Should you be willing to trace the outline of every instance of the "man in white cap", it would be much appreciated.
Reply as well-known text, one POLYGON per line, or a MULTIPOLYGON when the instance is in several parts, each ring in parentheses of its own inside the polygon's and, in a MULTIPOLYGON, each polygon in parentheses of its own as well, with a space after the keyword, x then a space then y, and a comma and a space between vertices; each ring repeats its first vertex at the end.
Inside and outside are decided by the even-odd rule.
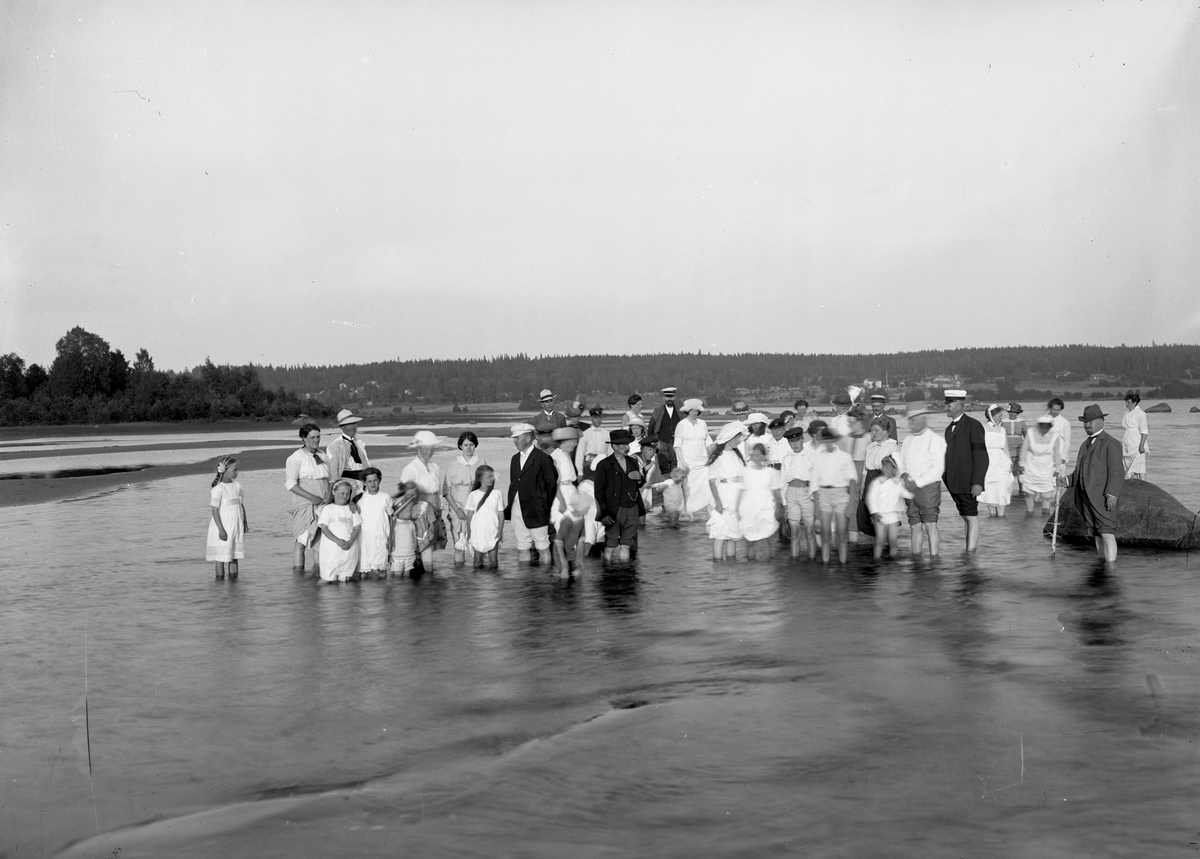
POLYGON ((909 433, 901 447, 898 465, 905 488, 914 495, 906 501, 907 518, 912 530, 911 538, 913 557, 920 556, 927 537, 931 557, 937 557, 940 549, 938 522, 941 497, 940 486, 945 466, 946 441, 927 427, 928 408, 923 401, 909 404, 906 410, 909 433))
POLYGON ((554 447, 551 436, 554 430, 568 425, 567 416, 554 408, 555 395, 548 389, 543 389, 540 393, 539 398, 543 409, 533 418, 532 423, 537 434, 537 444, 541 449, 548 451, 554 447))
POLYGON ((337 422, 342 434, 327 446, 327 452, 329 477, 331 482, 341 478, 349 480, 352 486, 352 499, 356 500, 361 496, 364 486, 361 476, 362 471, 371 466, 363 442, 356 439, 357 425, 364 418, 354 415, 350 409, 341 409, 337 416, 337 422))
POLYGON ((511 521, 518 551, 518 562, 531 562, 530 548, 536 549, 539 557, 549 557, 550 544, 549 531, 551 513, 558 490, 558 473, 551 456, 534 445, 536 431, 533 425, 526 423, 512 425, 511 436, 517 449, 510 462, 510 481, 504 518, 511 521))
POLYGON ((677 388, 672 386, 662 388, 663 403, 654 410, 646 434, 658 438, 658 462, 660 473, 666 475, 677 465, 674 451, 674 438, 676 426, 683 417, 675 403, 677 388))
POLYGON ((887 400, 887 395, 880 393, 870 395, 870 413, 867 420, 867 426, 877 420, 882 422, 887 429, 888 437, 892 440, 898 442, 897 423, 895 419, 883 413, 887 400))
POLYGON ((945 431, 946 448, 944 482, 965 525, 966 549, 970 553, 976 551, 979 535, 978 510, 978 496, 983 492, 989 461, 984 428, 980 422, 964 414, 966 390, 950 389, 943 392, 950 422, 945 431))

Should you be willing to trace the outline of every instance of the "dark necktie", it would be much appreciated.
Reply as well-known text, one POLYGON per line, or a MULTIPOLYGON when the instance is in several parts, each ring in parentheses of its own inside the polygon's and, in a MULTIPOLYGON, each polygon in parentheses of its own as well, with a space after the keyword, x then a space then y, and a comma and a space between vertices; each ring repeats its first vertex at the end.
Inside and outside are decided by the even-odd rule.
POLYGON ((350 447, 351 458, 353 462, 361 467, 363 463, 362 457, 354 439, 347 437, 350 447))

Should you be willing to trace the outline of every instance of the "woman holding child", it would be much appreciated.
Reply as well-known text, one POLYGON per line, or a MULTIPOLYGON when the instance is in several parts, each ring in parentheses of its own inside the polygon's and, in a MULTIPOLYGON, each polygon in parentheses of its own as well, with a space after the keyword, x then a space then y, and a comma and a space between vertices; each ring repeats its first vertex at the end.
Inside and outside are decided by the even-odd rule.
POLYGON ((406 465, 400 476, 400 484, 413 483, 416 487, 418 500, 427 503, 433 511, 435 518, 434 526, 433 549, 437 550, 446 548, 445 526, 441 518, 443 481, 440 466, 432 460, 434 451, 440 446, 439 440, 431 431, 424 430, 416 432, 409 448, 416 448, 417 456, 406 465))
POLYGON ((466 431, 460 434, 457 444, 460 453, 450 461, 445 470, 442 481, 442 495, 445 500, 448 511, 446 518, 449 525, 448 536, 455 548, 455 564, 466 562, 466 502, 476 478, 477 469, 486 462, 483 456, 477 452, 478 438, 474 432, 466 431))

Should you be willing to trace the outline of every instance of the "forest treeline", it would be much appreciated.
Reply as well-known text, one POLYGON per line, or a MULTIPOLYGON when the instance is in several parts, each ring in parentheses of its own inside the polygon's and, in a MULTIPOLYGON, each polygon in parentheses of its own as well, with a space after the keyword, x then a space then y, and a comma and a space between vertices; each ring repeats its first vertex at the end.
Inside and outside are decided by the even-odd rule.
POLYGON ((77 326, 56 342, 56 357, 48 370, 35 363, 28 366, 16 352, 0 356, 0 426, 86 424, 147 421, 207 421, 231 419, 274 420, 294 419, 302 410, 313 416, 328 416, 329 408, 318 402, 303 402, 294 392, 264 389, 255 366, 215 365, 209 360, 193 370, 181 372, 157 370, 147 349, 139 349, 131 365, 121 350, 112 350, 106 339, 77 326))
POLYGON ((521 354, 480 359, 391 361, 329 366, 257 366, 259 377, 267 387, 317 395, 325 402, 426 403, 535 402, 537 392, 548 387, 564 400, 578 393, 656 391, 671 383, 690 396, 700 396, 713 405, 729 404, 737 389, 814 388, 831 391, 868 379, 884 381, 889 390, 912 389, 935 375, 958 376, 965 385, 988 385, 999 396, 1015 397, 1034 380, 1068 386, 1100 375, 1111 388, 1141 388, 1143 392, 1171 397, 1200 396, 1200 345, 1166 345, 1149 347, 1068 345, 1041 347, 1005 347, 859 355, 821 355, 752 353, 727 355, 691 354, 532 356, 521 354))

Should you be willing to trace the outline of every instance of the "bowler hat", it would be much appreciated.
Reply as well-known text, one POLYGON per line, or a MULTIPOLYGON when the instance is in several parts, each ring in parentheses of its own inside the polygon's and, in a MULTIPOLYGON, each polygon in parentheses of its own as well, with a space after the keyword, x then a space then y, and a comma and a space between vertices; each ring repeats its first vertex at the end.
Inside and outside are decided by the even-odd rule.
POLYGON ((632 433, 625 429, 613 429, 609 435, 609 443, 614 445, 621 444, 629 444, 634 441, 634 437, 632 433))

